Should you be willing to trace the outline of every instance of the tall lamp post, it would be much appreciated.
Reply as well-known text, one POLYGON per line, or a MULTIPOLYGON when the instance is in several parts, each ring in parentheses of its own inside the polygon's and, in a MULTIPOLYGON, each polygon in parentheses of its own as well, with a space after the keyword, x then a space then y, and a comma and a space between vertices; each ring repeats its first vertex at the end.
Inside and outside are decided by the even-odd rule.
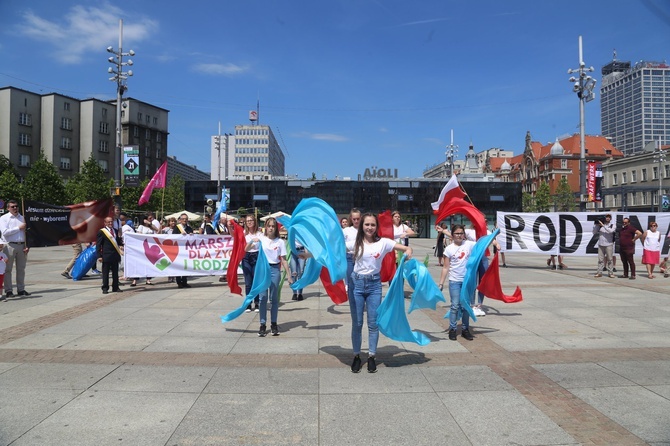
POLYGON ((122 153, 122 128, 121 117, 122 97, 127 88, 126 82, 129 76, 133 75, 132 70, 124 71, 124 67, 133 65, 132 60, 123 61, 123 57, 134 56, 135 52, 131 49, 125 54, 122 49, 123 31, 123 20, 119 19, 119 39, 118 50, 115 51, 112 46, 107 47, 107 52, 111 53, 115 55, 107 59, 113 66, 108 68, 108 73, 114 75, 108 79, 117 84, 116 119, 116 143, 115 164, 114 178, 116 188, 121 187, 122 153))
POLYGON ((665 154, 661 146, 660 140, 657 140, 653 160, 658 163, 658 178, 659 182, 658 201, 658 213, 662 212, 662 200, 663 196, 662 189, 662 165, 665 161, 665 154))
POLYGON ((595 94, 593 90, 597 81, 586 73, 595 71, 593 67, 586 67, 583 60, 582 45, 582 36, 579 36, 579 68, 568 70, 568 74, 579 73, 578 77, 570 77, 569 81, 573 83, 573 90, 577 95, 579 99, 580 121, 580 161, 579 165, 580 175, 580 211, 586 211, 586 203, 585 199, 586 193, 586 169, 585 146, 585 122, 584 115, 585 103, 589 102, 595 98, 595 94))
POLYGON ((445 168, 445 176, 451 177, 453 175, 454 167, 454 161, 455 157, 458 152, 458 147, 460 146, 454 144, 454 138, 453 129, 451 129, 451 140, 450 145, 446 146, 447 151, 445 153, 446 157, 445 168), (447 175, 447 168, 449 172, 447 175))

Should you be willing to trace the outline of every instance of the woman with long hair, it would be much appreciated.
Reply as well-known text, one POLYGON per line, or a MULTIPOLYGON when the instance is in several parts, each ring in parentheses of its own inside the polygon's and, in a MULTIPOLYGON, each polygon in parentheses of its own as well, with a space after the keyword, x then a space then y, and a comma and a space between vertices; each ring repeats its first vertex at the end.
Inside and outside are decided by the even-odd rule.
MULTIPOLYGON (((253 214, 249 214, 244 217, 244 231, 246 243, 245 249, 246 253, 242 261, 242 267, 245 283, 245 295, 250 293, 254 277, 254 271, 260 247, 259 237, 263 235, 259 229, 256 218, 253 214)), ((254 297, 254 311, 259 312, 259 297, 254 297)), ((252 312, 252 307, 250 303, 245 312, 252 312)))

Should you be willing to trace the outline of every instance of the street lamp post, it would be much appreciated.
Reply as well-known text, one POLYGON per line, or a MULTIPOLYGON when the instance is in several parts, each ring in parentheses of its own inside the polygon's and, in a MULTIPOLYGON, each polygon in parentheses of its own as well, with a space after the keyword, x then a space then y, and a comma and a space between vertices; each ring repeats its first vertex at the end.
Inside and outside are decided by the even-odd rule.
POLYGON ((450 145, 446 146, 447 150, 445 153, 446 157, 445 168, 445 176, 447 176, 447 167, 448 169, 448 175, 450 178, 453 174, 454 168, 454 159, 458 151, 458 145, 454 145, 454 138, 453 129, 451 129, 451 140, 450 145))
POLYGON ((128 77, 133 75, 133 70, 123 71, 124 67, 133 65, 133 61, 129 58, 126 62, 122 61, 124 56, 134 56, 135 52, 131 49, 125 54, 122 49, 123 31, 123 20, 119 19, 119 42, 117 51, 114 50, 112 46, 107 47, 107 52, 115 55, 107 59, 114 66, 108 68, 108 73, 114 75, 108 79, 117 84, 116 119, 116 145, 114 179, 116 188, 121 187, 122 155, 122 128, 121 117, 122 97, 127 88, 126 81, 128 77))
POLYGON ((662 190, 662 165, 665 161, 665 154, 662 149, 660 142, 658 139, 654 152, 654 162, 658 162, 658 178, 659 182, 658 199, 658 213, 662 212, 662 199, 663 195, 662 190))
POLYGON ((597 81, 587 74, 587 72, 594 72, 594 67, 586 67, 583 60, 582 45, 582 36, 579 36, 579 68, 575 69, 569 69, 568 74, 576 73, 580 74, 578 78, 570 77, 569 81, 573 83, 573 90, 577 95, 579 99, 580 109, 580 161, 579 165, 580 177, 580 211, 586 211, 586 205, 585 196, 586 194, 586 169, 585 146, 585 121, 584 117, 585 103, 589 102, 595 98, 595 93, 592 92, 597 81))

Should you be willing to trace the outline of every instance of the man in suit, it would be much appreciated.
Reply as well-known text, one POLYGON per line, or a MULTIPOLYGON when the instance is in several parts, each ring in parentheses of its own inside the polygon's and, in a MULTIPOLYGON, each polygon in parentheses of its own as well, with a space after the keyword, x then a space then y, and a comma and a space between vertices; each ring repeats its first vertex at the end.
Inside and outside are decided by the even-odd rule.
POLYGON ((121 292, 119 285, 119 263, 121 259, 121 247, 123 243, 120 232, 113 228, 114 219, 111 217, 106 217, 104 221, 104 227, 98 232, 96 245, 98 257, 102 262, 102 294, 108 294, 109 286, 109 272, 112 271, 112 292, 121 292))
MULTIPOLYGON (((179 222, 176 226, 177 230, 182 234, 193 234, 193 229, 189 226, 188 221, 188 216, 185 214, 181 214, 179 218, 179 222)), ((188 276, 177 276, 176 280, 178 288, 189 288, 192 286, 188 284, 188 276)))

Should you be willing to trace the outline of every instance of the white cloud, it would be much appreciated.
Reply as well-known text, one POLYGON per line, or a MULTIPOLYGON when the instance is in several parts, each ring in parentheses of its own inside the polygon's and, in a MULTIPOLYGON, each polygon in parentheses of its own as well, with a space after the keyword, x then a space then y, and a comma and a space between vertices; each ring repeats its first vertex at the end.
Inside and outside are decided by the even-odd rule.
POLYGON ((344 142, 350 139, 341 135, 326 133, 319 133, 299 132, 301 133, 296 133, 291 136, 301 138, 306 138, 316 140, 338 142, 344 142))
MULTIPOLYGON (((127 15, 121 9, 108 4, 104 4, 100 7, 73 6, 63 19, 58 18, 53 21, 43 18, 30 11, 23 13, 24 22, 16 28, 20 34, 32 39, 45 42, 54 48, 49 54, 62 63, 73 64, 81 62, 87 52, 102 52, 107 46, 112 46, 117 49, 119 34, 119 19, 127 15)), ((145 18, 128 22, 124 21, 123 28, 123 45, 125 49, 147 38, 157 31, 159 22, 145 18)))
POLYGON ((250 68, 230 63, 219 64, 221 63, 201 63, 193 66, 193 70, 206 74, 219 75, 225 75, 227 76, 240 74, 246 72, 250 68))

